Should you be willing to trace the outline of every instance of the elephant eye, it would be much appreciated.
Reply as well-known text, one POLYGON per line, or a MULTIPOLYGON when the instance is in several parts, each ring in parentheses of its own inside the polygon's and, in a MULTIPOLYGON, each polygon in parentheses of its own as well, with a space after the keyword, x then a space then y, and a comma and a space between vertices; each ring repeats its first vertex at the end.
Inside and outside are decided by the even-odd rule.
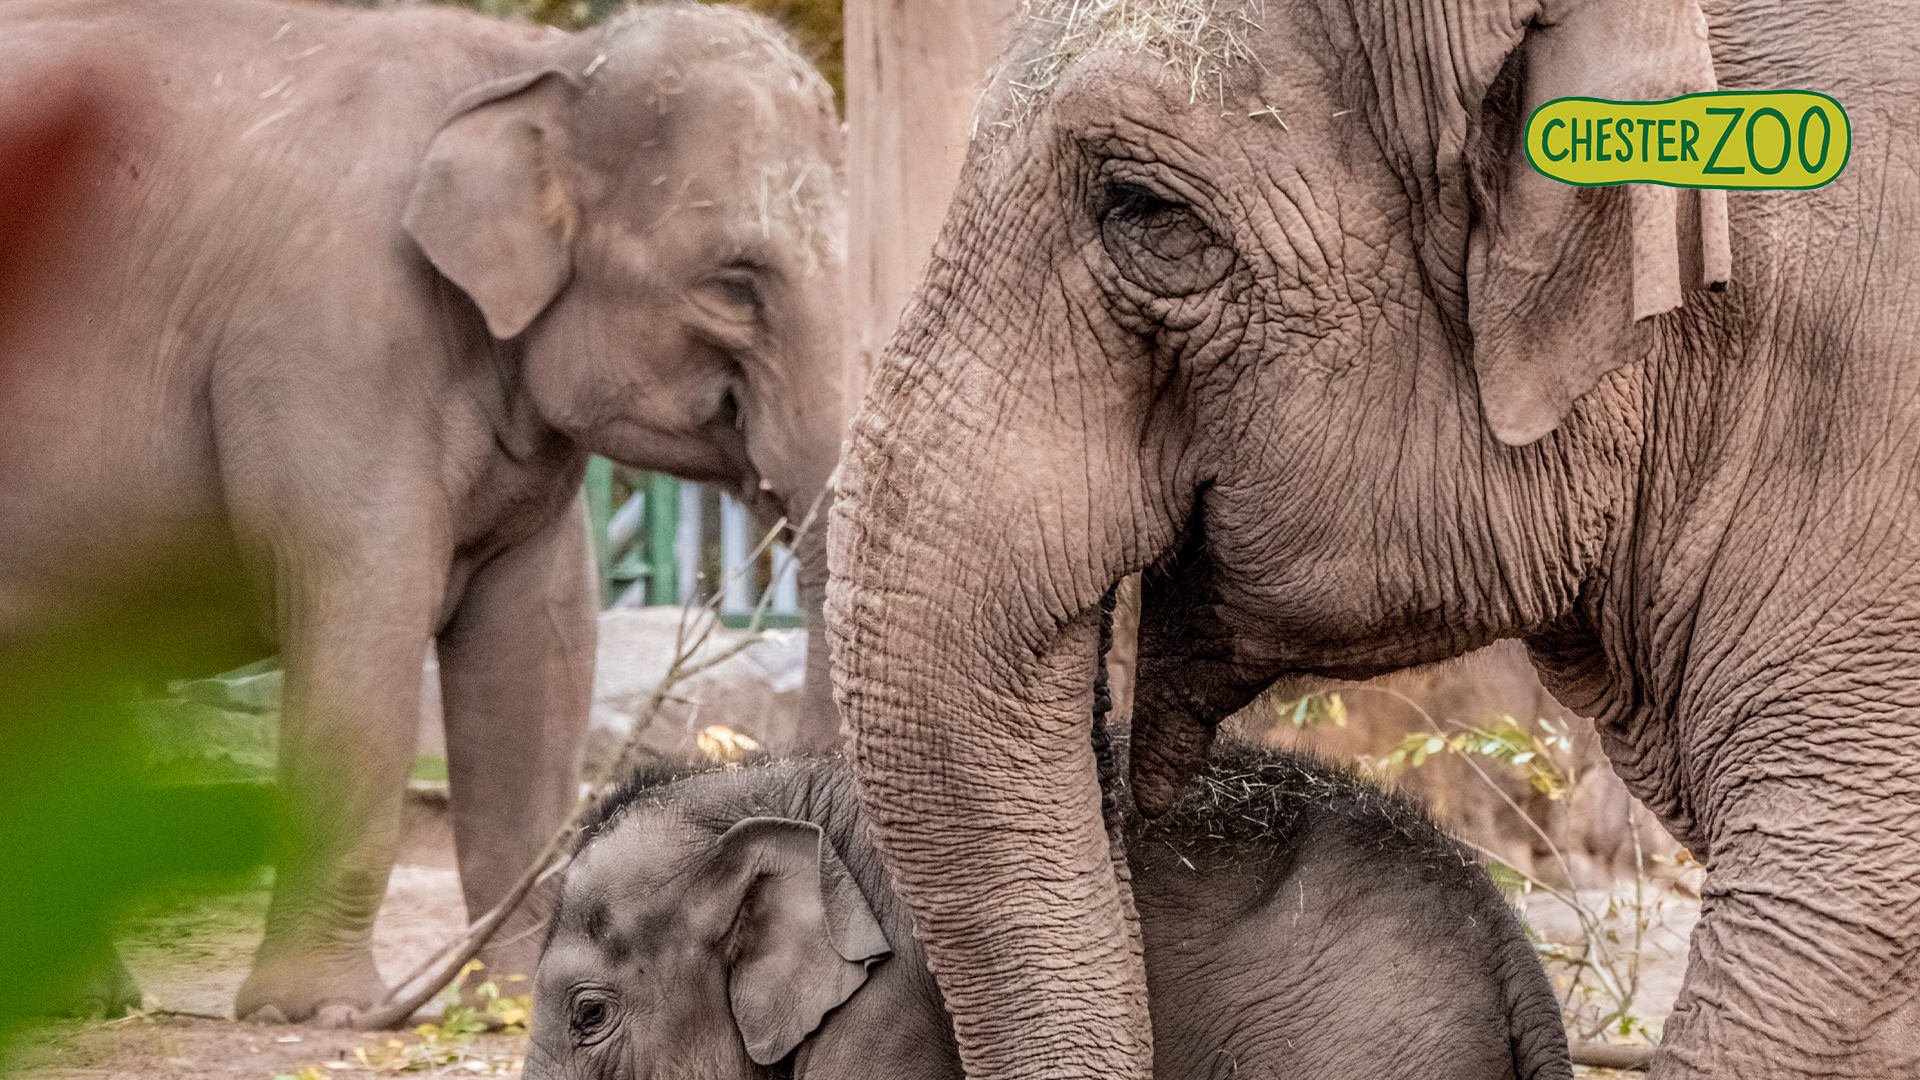
POLYGON ((744 268, 731 268, 714 275, 707 284, 707 290, 716 307, 723 309, 730 317, 742 320, 749 320, 757 317, 761 311, 762 301, 759 285, 751 270, 744 268))
POLYGON ((605 994, 590 992, 577 997, 571 1005, 569 1020, 570 1032, 575 1043, 582 1046, 590 1045, 605 1038, 611 1029, 614 1010, 612 1001, 605 994))
POLYGON ((752 281, 742 277, 726 277, 718 283, 723 296, 731 303, 743 307, 756 307, 758 303, 757 291, 752 281))
POLYGON ((1192 209, 1139 184, 1121 181, 1108 187, 1100 217, 1100 232, 1103 246, 1121 274, 1135 284, 1165 297, 1189 296, 1219 283, 1234 263, 1233 253, 1192 209))

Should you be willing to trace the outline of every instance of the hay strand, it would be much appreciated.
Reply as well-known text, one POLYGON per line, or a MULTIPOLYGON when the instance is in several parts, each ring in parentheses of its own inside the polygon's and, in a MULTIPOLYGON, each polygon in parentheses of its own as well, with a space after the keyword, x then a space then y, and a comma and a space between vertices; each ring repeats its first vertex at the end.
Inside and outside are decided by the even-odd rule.
POLYGON ((1265 0, 1025 0, 1022 15, 1027 24, 1053 27, 1054 44, 1009 79, 1017 121, 1031 115, 1045 101, 1063 73, 1078 59, 1098 50, 1152 54, 1187 84, 1190 103, 1215 95, 1224 103, 1227 77, 1237 66, 1259 63, 1251 46, 1252 34, 1261 31, 1265 0))

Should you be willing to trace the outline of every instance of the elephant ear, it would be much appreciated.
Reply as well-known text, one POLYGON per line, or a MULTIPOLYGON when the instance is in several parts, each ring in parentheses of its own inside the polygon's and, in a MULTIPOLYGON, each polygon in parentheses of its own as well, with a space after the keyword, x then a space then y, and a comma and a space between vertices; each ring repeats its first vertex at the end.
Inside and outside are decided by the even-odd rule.
POLYGON ((827 1013, 847 1000, 866 980, 869 967, 892 950, 866 900, 817 824, 774 818, 749 818, 736 823, 719 841, 714 863, 738 900, 729 972, 729 1000, 735 1022, 751 1059, 762 1067, 780 1062, 817 1028, 827 1013))
POLYGON ((438 271, 464 291, 482 312, 491 333, 502 340, 517 336, 551 303, 573 274, 570 246, 578 209, 558 170, 564 136, 559 109, 580 90, 572 74, 553 68, 545 68, 492 81, 463 94, 427 149, 404 213, 403 225, 438 271))
POLYGON ((1483 410, 1496 437, 1510 445, 1527 445, 1556 428, 1574 402, 1606 373, 1640 356, 1646 345, 1643 321, 1681 305, 1683 261, 1694 280, 1718 291, 1730 276, 1725 192, 1633 184, 1622 188, 1579 188, 1550 180, 1529 167, 1522 146, 1525 118, 1544 102, 1571 95, 1628 100, 1657 100, 1716 88, 1704 17, 1695 0, 1549 0, 1525 27, 1518 54, 1510 55, 1494 92, 1476 126, 1485 160, 1469 163, 1477 211, 1468 237, 1467 318, 1483 410))

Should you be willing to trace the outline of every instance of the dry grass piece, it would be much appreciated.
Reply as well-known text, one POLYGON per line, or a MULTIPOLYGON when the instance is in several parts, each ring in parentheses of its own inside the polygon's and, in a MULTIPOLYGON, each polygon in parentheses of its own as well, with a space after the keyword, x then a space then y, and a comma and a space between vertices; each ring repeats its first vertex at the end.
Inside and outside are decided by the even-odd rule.
POLYGON ((1058 28, 1054 46, 1026 64, 1025 69, 1010 79, 1016 121, 1030 116, 1045 101, 1062 73, 1077 59, 1098 50, 1149 53, 1162 59, 1166 68, 1187 83, 1191 103, 1215 95, 1224 105, 1226 76, 1239 65, 1259 62, 1249 43, 1263 28, 1264 0, 1025 0, 1022 15, 1026 22, 1058 28))

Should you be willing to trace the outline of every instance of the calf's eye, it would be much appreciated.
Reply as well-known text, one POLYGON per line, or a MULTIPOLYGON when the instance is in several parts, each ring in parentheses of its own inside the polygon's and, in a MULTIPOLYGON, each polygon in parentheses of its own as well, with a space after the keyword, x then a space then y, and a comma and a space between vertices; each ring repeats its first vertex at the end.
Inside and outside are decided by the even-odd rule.
POLYGON ((613 1011, 612 1003, 604 996, 599 994, 588 994, 575 998, 570 1011, 569 1024, 575 1043, 586 1045, 603 1038, 611 1026, 613 1011))
POLYGON ((1234 254, 1192 209, 1139 184, 1121 181, 1108 188, 1099 221, 1102 244, 1118 270, 1128 280, 1159 295, 1173 297, 1190 295, 1216 285, 1232 267, 1234 254))

